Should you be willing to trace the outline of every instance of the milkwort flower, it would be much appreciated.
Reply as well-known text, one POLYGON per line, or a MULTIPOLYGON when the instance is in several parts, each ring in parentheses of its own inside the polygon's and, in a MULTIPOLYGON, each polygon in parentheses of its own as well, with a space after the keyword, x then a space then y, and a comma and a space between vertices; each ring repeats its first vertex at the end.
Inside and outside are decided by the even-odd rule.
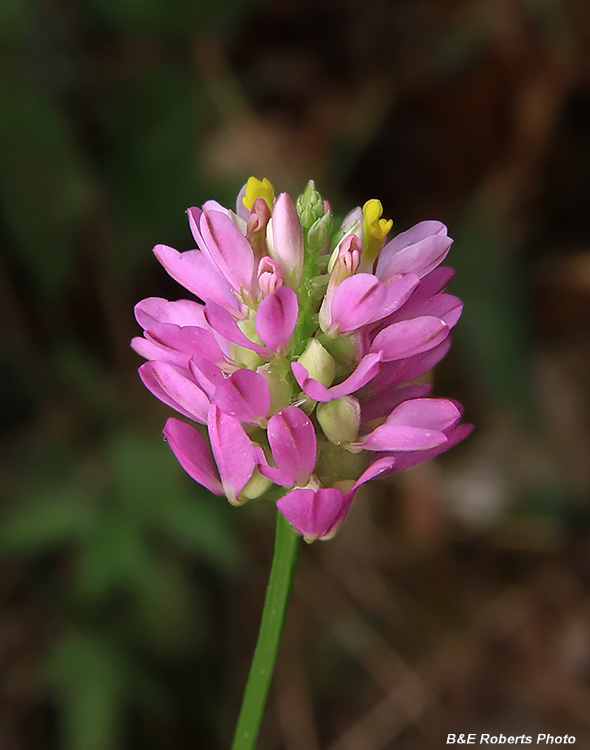
POLYGON ((250 178, 239 194, 235 213, 212 200, 186 213, 197 248, 183 252, 158 244, 153 251, 170 276, 199 299, 171 301, 154 297, 142 300, 134 310, 145 335, 133 339, 132 347, 147 360, 138 370, 143 382, 156 397, 201 428, 170 417, 163 431, 180 464, 195 481, 234 504, 267 494, 306 541, 332 538, 345 518, 358 488, 372 478, 410 468, 447 450, 469 434, 472 425, 460 424, 461 406, 453 400, 429 397, 430 385, 416 381, 442 359, 450 346, 450 332, 462 312, 461 300, 442 291, 454 273, 441 265, 452 243, 442 222, 424 221, 386 242, 392 223, 383 219, 380 201, 372 200, 348 213, 339 228, 334 228, 331 208, 310 182, 295 204, 285 192, 276 197, 270 181, 250 178))

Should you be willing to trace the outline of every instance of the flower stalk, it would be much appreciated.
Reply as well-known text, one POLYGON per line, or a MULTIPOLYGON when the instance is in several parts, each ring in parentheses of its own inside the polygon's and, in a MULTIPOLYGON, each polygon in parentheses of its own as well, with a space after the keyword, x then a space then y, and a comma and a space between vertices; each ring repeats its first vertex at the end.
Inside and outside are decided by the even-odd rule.
POLYGON ((293 578, 301 537, 281 513, 277 513, 274 552, 258 637, 232 745, 232 750, 254 750, 273 673, 292 585, 293 578))

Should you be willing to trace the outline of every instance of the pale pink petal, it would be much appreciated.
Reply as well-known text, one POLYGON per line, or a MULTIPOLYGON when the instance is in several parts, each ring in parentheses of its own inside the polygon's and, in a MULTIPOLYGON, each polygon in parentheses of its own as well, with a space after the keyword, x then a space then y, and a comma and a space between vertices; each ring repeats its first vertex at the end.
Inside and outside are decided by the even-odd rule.
POLYGON ((277 506, 280 512, 284 515, 307 542, 323 537, 328 533, 341 512, 344 501, 344 497, 341 491, 335 488, 325 488, 317 490, 297 488, 282 497, 277 501, 277 506))
POLYGON ((299 407, 286 407, 269 419, 267 430, 268 439, 273 456, 278 468, 293 476, 296 484, 303 484, 307 482, 314 469, 317 451, 316 437, 313 424, 308 416, 299 407))
POLYGON ((190 250, 181 253, 172 248, 165 245, 156 245, 153 251, 159 261, 171 277, 202 300, 207 301, 212 301, 229 309, 239 310, 239 304, 228 283, 222 276, 213 264, 199 250, 190 250))
POLYGON ((235 417, 245 424, 257 424, 267 417, 270 406, 270 390, 266 379, 261 375, 253 371, 241 368, 224 380, 216 389, 212 401, 225 413, 235 417))
POLYGON ((134 337, 131 342, 132 349, 147 360, 161 360, 169 363, 184 371, 188 371, 188 365, 189 355, 160 345, 152 341, 142 337, 134 337))
POLYGON ((209 400, 205 393, 192 381, 170 364, 162 361, 151 361, 143 364, 139 369, 139 374, 145 386, 160 400, 180 413, 200 423, 206 423, 209 404, 209 400))
POLYGON ((219 495, 224 495, 222 485, 213 466, 209 449, 203 436, 193 427, 175 418, 168 418, 163 432, 167 441, 180 464, 190 477, 213 493, 219 495))
POLYGON ((256 313, 255 326, 257 334, 265 345, 274 352, 285 351, 291 336, 296 326, 298 314, 297 294, 289 286, 282 286, 273 293, 265 297, 260 303, 256 313))
POLYGON ((143 329, 148 329, 159 323, 171 323, 183 326, 191 326, 206 327, 204 316, 204 306, 196 301, 187 300, 169 301, 163 298, 151 297, 140 301, 134 308, 136 320, 143 329))
POLYGON ((202 249, 207 251, 209 256, 232 287, 239 293, 243 289, 249 292, 253 292, 256 285, 255 281, 254 254, 248 241, 228 216, 218 211, 203 211, 199 219, 199 228, 205 245, 202 249))
POLYGON ((205 316, 208 323, 212 329, 231 342, 256 352, 264 357, 270 357, 271 353, 268 349, 252 341, 244 334, 231 314, 227 310, 213 302, 207 302, 205 310, 205 316))
POLYGON ((272 218, 273 255, 280 267, 287 284, 291 284, 295 289, 299 286, 302 275, 304 252, 304 245, 302 227, 295 206, 287 193, 281 193, 273 203, 272 218))
POLYGON ((448 336, 449 328, 441 319, 430 316, 422 316, 422 317, 405 320, 392 324, 377 334, 371 346, 371 352, 381 352, 384 361, 403 359, 433 348, 448 336))
POLYGON ((236 418, 223 413, 216 404, 211 404, 207 420, 209 437, 214 457, 219 471, 225 494, 233 505, 240 502, 239 495, 252 475, 255 467, 255 463, 252 443, 241 424, 236 418))
POLYGON ((459 298, 449 294, 443 293, 439 293, 429 297, 423 297, 419 288, 416 294, 411 297, 406 304, 394 313, 387 322, 391 323, 423 316, 432 316, 442 319, 451 329, 456 324, 462 314, 463 304, 459 298))

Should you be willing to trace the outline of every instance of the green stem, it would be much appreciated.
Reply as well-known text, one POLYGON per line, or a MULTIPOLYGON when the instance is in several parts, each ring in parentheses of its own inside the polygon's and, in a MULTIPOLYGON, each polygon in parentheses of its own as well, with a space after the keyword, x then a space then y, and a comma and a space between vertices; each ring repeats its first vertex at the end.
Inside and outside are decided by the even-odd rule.
POLYGON ((299 545, 301 538, 282 514, 277 511, 276 531, 274 552, 256 648, 254 654, 240 712, 231 750, 254 750, 275 664, 290 594, 299 545))

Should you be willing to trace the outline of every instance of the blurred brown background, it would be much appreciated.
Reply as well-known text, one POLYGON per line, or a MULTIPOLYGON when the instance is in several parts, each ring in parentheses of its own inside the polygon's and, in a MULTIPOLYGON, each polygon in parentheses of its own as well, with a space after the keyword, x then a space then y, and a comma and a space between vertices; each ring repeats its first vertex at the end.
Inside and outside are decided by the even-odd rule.
POLYGON ((302 550, 286 632, 259 744, 259 750, 433 750, 444 746, 447 733, 574 734, 579 748, 590 746, 590 137, 590 3, 578 0, 3 0, 0 9, 0 750, 218 750, 229 746, 258 625, 272 545, 272 508, 256 502, 238 510, 207 494, 183 475, 160 436, 168 410, 141 389, 129 340, 137 331, 131 308, 142 296, 183 296, 150 254, 156 241, 187 249, 192 245, 183 210, 213 197, 229 205, 248 176, 269 177, 277 189, 298 193, 310 177, 338 214, 377 196, 398 232, 427 217, 444 220, 456 241, 448 260, 458 270, 452 289, 466 301, 451 353, 435 372, 435 392, 460 399, 477 428, 469 440, 441 459, 364 490, 337 539, 302 550))

